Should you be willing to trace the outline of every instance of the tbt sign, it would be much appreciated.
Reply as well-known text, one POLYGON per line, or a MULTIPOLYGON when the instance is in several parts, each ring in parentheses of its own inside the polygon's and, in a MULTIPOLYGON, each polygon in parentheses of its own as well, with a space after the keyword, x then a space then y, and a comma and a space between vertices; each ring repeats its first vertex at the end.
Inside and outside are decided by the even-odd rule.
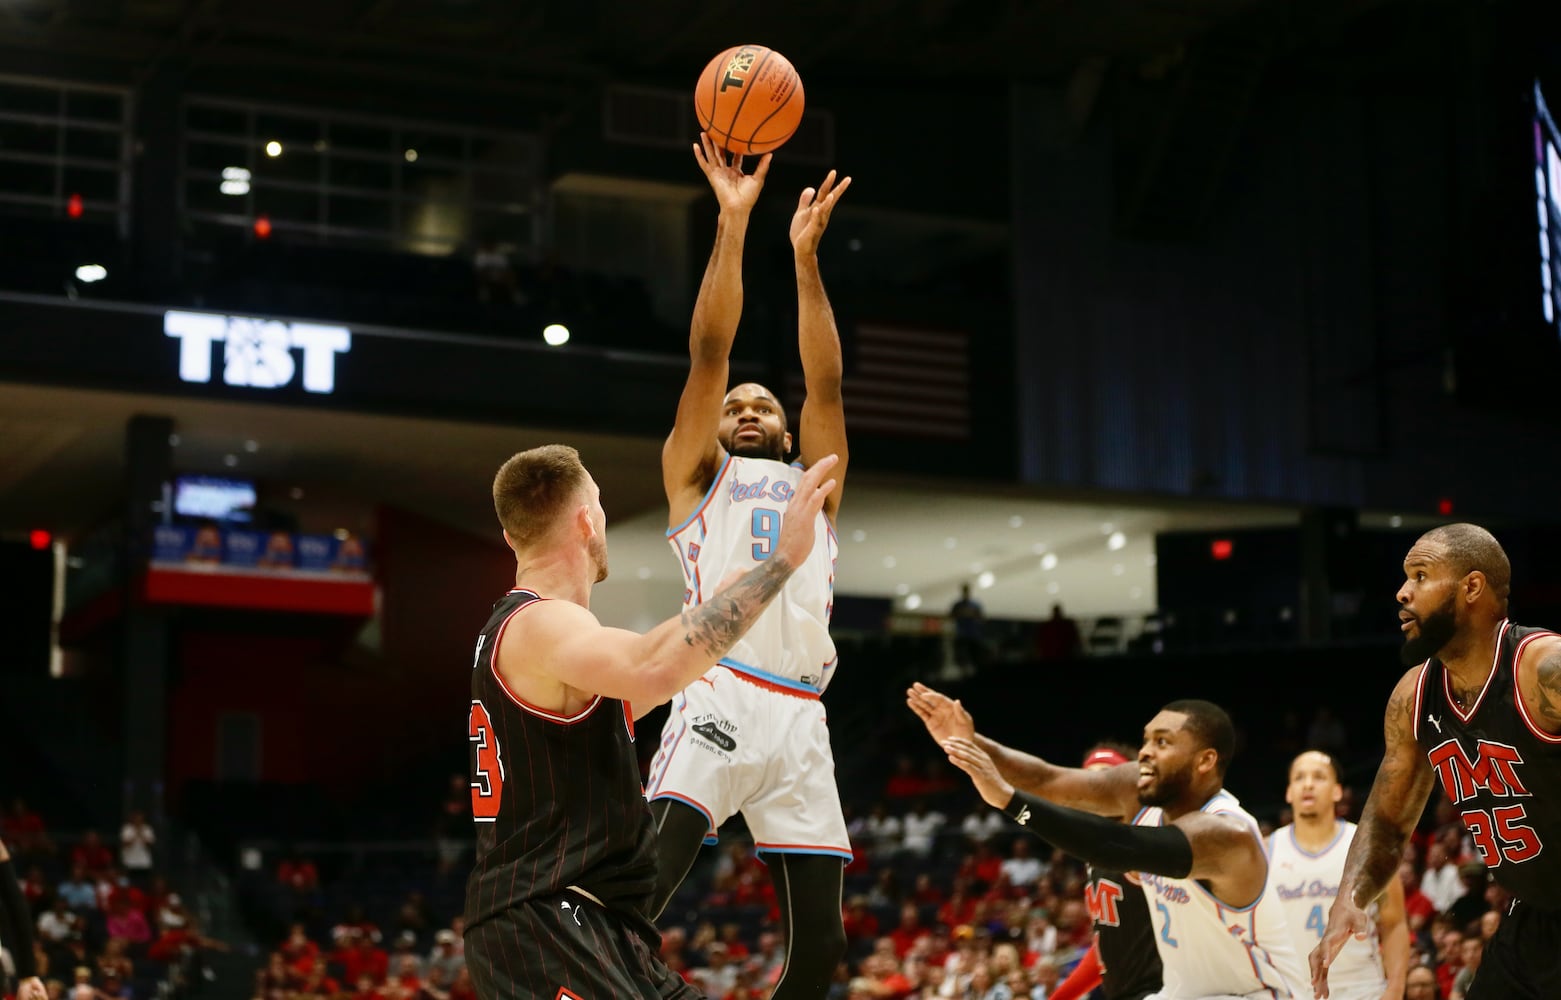
POLYGON ((232 386, 268 389, 284 387, 292 383, 297 370, 294 349, 302 352, 302 387, 309 392, 328 394, 335 389, 335 357, 351 351, 351 332, 347 327, 169 310, 164 316, 164 334, 180 341, 179 376, 185 382, 208 383, 212 380, 212 345, 223 343, 223 383, 232 386))

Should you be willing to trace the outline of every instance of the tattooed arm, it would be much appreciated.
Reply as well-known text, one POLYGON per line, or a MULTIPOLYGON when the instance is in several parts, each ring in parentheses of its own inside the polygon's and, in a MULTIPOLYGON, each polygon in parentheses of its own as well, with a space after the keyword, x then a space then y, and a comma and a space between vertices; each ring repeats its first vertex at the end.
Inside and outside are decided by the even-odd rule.
POLYGON ((629 702, 637 716, 664 702, 703 675, 745 634, 812 550, 818 513, 836 480, 824 478, 835 465, 835 456, 825 456, 805 473, 783 516, 781 531, 770 557, 757 567, 731 581, 696 606, 642 634, 603 626, 586 607, 564 600, 540 601, 526 607, 502 633, 495 663, 509 691, 531 705, 572 717, 599 695, 629 702))
POLYGON ((1522 658, 1517 666, 1518 688, 1528 714, 1543 729, 1551 735, 1561 735, 1561 637, 1542 636, 1533 640, 1524 648, 1522 658))
POLYGON ((1435 776, 1414 735, 1415 694, 1421 667, 1409 670, 1396 685, 1386 710, 1384 726, 1385 753, 1348 854, 1336 902, 1331 910, 1323 939, 1310 956, 1315 996, 1327 998, 1327 968, 1350 937, 1365 935, 1370 924, 1365 908, 1378 898, 1395 877, 1404 846, 1423 813, 1435 776))

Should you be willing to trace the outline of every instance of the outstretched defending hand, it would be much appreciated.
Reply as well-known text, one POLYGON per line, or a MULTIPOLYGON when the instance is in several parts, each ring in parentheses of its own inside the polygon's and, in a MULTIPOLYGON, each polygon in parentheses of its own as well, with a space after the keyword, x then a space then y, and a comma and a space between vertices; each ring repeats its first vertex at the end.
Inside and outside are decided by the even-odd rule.
POLYGON ((1365 940, 1370 933, 1371 919, 1367 913, 1354 905, 1354 901, 1342 892, 1337 897, 1330 911, 1327 924, 1322 939, 1309 956, 1313 990, 1316 997, 1323 1000, 1329 996, 1328 975, 1329 968, 1345 944, 1353 937, 1358 940, 1365 940))
POLYGON ((1014 787, 1002 778, 995 764, 986 752, 970 740, 961 738, 949 738, 941 744, 951 762, 970 776, 979 794, 990 805, 1000 809, 1006 808, 1016 792, 1014 787))
POLYGON ((837 485, 837 480, 824 478, 838 462, 838 455, 830 454, 820 459, 806 470, 787 506, 772 558, 781 558, 789 568, 796 569, 814 549, 816 519, 827 497, 837 485))
POLYGON ((762 189, 772 158, 772 154, 764 154, 752 174, 745 174, 742 169, 743 156, 731 156, 715 144, 708 134, 701 132, 699 143, 692 145, 696 161, 706 176, 723 212, 730 211, 747 212, 752 209, 762 189))
POLYGON ((804 190, 799 199, 799 204, 790 226, 790 237, 795 253, 799 255, 816 253, 822 235, 827 226, 834 206, 852 182, 848 176, 836 184, 836 172, 831 170, 815 193, 811 187, 804 190))
POLYGON ((941 744, 947 739, 956 737, 973 741, 975 734, 973 719, 960 702, 918 682, 907 690, 907 704, 922 720, 933 739, 941 744))

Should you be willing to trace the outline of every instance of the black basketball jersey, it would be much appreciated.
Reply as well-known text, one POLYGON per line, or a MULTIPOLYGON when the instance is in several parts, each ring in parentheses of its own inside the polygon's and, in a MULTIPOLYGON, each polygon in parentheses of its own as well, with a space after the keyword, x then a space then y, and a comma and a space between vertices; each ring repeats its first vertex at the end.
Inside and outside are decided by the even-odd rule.
POLYGON ((1160 991, 1162 984, 1162 964, 1154 939, 1145 893, 1120 873, 1098 871, 1091 866, 1085 896, 1097 934, 1104 990, 1108 998, 1141 996, 1160 991))
POLYGON ((1450 801, 1455 805, 1494 880, 1526 903, 1549 908, 1561 907, 1561 736, 1549 736, 1529 717, 1516 688, 1516 668, 1521 650, 1532 639, 1553 633, 1544 630, 1501 623, 1492 671, 1476 702, 1463 712, 1454 700, 1444 664, 1432 658, 1422 668, 1416 690, 1414 731, 1450 801))
POLYGON ((625 702, 598 697, 571 718, 528 705, 509 691, 497 672, 496 657, 501 637, 511 618, 542 598, 532 592, 516 589, 498 602, 478 641, 473 667, 469 730, 471 798, 477 836, 476 864, 467 886, 465 917, 468 929, 522 901, 552 895, 572 886, 591 894, 609 908, 644 921, 655 881, 655 838, 633 744, 632 712, 625 702))

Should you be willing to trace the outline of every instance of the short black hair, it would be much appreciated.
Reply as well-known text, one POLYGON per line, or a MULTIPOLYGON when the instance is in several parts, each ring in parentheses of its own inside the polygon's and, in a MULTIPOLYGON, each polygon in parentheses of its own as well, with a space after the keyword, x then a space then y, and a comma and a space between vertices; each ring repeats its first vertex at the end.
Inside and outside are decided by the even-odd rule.
POLYGON ((1309 748, 1296 755, 1290 763, 1289 770, 1293 770, 1295 764, 1300 758, 1309 754, 1314 754, 1324 758, 1332 772, 1336 783, 1342 784, 1342 774, 1336 756, 1324 750, 1313 748, 1309 748))
POLYGON ((1501 545, 1489 531, 1473 523, 1455 523, 1434 528, 1423 535, 1420 540, 1434 542, 1441 545, 1447 550, 1449 559, 1460 577, 1478 570, 1484 575, 1497 598, 1505 605, 1510 592, 1511 571, 1510 562, 1501 545))
POLYGON ((1201 741, 1204 746, 1212 748, 1216 751, 1218 773, 1223 779, 1235 750, 1235 730, 1231 719, 1226 711, 1214 703, 1199 699, 1181 699, 1165 705, 1163 711, 1175 712, 1186 715, 1184 727, 1201 741))

